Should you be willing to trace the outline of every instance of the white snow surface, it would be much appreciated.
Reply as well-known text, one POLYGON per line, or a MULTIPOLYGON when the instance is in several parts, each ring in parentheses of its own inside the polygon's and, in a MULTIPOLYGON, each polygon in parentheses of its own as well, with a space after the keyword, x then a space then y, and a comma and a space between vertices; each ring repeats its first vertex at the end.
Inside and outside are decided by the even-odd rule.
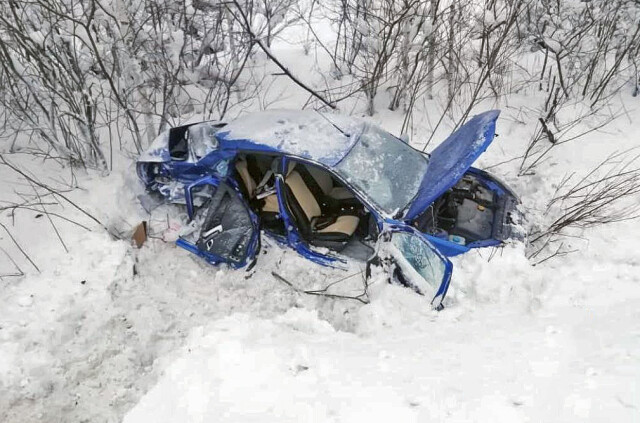
MULTIPOLYGON (((429 311, 427 304, 407 290, 392 286, 379 286, 370 305, 357 309, 350 330, 336 330, 329 316, 320 317, 315 310, 294 307, 282 315, 267 319, 235 314, 194 331, 156 385, 125 418, 126 423, 188 421, 198 422, 303 421, 321 422, 384 421, 524 422, 535 421, 555 422, 604 421, 614 415, 617 421, 632 421, 637 414, 639 369, 637 352, 640 347, 638 259, 627 261, 619 256, 615 267, 588 266, 601 255, 571 258, 541 271, 530 267, 516 247, 489 262, 475 255, 457 261, 456 302, 440 314, 429 311)), ((616 237, 596 247, 622 241, 616 237)))

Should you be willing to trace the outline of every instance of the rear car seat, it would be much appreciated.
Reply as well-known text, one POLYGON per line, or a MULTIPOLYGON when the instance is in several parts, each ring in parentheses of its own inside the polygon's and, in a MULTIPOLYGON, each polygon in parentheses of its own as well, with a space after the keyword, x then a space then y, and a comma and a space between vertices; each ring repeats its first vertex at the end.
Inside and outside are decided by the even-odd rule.
POLYGON ((265 228, 274 230, 282 226, 282 221, 279 215, 280 211, 276 194, 269 195, 261 200, 256 199, 256 190, 258 186, 255 179, 251 174, 248 161, 243 158, 239 158, 235 164, 236 170, 244 186, 248 200, 259 213, 262 226, 265 228))
MULTIPOLYGON (((280 211, 278 200, 276 194, 273 194, 263 198, 264 202, 261 210, 264 212, 275 213, 279 213, 280 211)), ((287 173, 288 176, 292 172, 296 165, 296 162, 289 162, 287 173)), ((275 159, 272 163, 272 170, 278 163, 275 159)))

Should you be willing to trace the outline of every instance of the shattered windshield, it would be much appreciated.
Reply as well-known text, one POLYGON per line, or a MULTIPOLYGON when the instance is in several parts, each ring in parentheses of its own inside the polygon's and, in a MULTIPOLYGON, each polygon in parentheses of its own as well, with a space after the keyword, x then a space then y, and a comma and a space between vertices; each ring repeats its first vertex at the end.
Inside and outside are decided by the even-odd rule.
POLYGON ((336 171, 350 183, 361 191, 376 205, 386 213, 393 215, 402 210, 410 203, 417 193, 428 166, 428 159, 419 152, 387 132, 373 125, 368 125, 352 149, 336 167, 336 171))

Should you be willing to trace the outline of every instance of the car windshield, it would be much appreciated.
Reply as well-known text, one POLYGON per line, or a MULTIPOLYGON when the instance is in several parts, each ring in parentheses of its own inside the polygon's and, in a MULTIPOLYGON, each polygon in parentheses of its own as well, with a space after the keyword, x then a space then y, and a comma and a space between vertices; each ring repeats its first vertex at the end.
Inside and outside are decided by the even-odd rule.
POLYGON ((387 132, 373 125, 368 125, 352 149, 336 167, 336 172, 352 185, 359 189, 364 194, 376 205, 386 213, 393 215, 402 210, 410 203, 417 193, 428 166, 428 159, 419 152, 387 132))

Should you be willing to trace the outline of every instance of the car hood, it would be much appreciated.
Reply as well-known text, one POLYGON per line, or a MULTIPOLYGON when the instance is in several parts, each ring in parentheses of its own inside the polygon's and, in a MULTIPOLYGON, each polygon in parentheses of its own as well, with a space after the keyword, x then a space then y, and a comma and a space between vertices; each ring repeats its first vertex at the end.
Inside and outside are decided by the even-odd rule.
POLYGON ((417 194, 404 217, 407 221, 416 218, 419 214, 459 181, 475 161, 487 148, 494 138, 496 121, 500 113, 500 110, 491 110, 475 116, 451 135, 431 153, 430 162, 417 194))

